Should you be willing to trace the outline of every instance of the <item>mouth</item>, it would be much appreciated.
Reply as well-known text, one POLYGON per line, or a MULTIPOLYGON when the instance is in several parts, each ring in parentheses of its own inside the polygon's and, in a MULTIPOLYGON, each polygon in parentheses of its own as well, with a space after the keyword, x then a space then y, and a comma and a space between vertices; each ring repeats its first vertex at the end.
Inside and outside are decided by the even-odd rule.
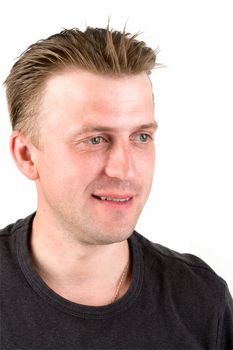
POLYGON ((125 205, 131 202, 132 202, 133 196, 131 195, 103 195, 105 194, 98 195, 94 195, 93 193, 92 197, 97 200, 101 203, 114 205, 117 206, 121 205, 125 205))

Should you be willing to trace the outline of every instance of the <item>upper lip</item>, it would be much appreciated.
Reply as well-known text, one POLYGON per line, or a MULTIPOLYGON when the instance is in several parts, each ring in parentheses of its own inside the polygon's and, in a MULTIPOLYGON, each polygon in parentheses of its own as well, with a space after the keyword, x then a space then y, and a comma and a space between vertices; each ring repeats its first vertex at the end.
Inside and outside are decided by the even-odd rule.
POLYGON ((131 198, 135 196, 132 194, 127 194, 129 193, 124 194, 120 194, 108 193, 94 193, 93 196, 100 197, 104 197, 118 199, 122 199, 131 198))

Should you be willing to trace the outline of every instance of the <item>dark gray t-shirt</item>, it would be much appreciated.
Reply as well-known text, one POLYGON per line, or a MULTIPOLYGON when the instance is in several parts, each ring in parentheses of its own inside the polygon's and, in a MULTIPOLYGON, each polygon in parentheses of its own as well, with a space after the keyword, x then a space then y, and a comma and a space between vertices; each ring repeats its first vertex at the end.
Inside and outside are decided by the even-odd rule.
POLYGON ((136 232, 133 233, 129 240, 133 269, 133 276, 131 285, 127 293, 115 303, 99 307, 93 307, 76 304, 65 299, 58 295, 49 288, 38 275, 33 265, 29 252, 29 244, 33 214, 25 219, 20 220, 0 231, 1 277, 1 349, 51 349, 56 350, 89 349, 223 349, 233 349, 233 302, 225 282, 215 274, 213 270, 200 259, 192 255, 177 253, 162 246, 151 242, 136 232))

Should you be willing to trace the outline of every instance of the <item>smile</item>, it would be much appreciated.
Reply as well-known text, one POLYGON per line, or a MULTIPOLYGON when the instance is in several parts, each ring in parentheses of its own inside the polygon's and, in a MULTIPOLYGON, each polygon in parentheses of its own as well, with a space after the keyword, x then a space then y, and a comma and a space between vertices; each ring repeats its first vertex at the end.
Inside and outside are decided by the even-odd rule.
POLYGON ((108 197, 100 196, 102 197, 96 196, 94 196, 94 197, 103 201, 107 201, 120 202, 126 202, 130 200, 131 199, 130 197, 124 198, 116 198, 108 197))
POLYGON ((93 197, 94 197, 101 200, 101 201, 105 201, 120 202, 127 202, 131 199, 130 197, 124 198, 117 198, 109 197, 97 196, 93 195, 93 197))
POLYGON ((104 202, 120 204, 125 204, 132 200, 133 197, 131 196, 111 196, 107 195, 105 196, 99 195, 101 196, 96 195, 92 195, 94 198, 100 201, 104 202))

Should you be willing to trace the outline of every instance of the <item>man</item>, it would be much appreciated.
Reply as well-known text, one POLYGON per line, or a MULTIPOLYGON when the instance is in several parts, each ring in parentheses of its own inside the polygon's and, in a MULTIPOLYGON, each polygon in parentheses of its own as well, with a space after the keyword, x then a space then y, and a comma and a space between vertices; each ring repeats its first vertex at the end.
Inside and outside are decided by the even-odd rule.
POLYGON ((30 46, 18 59, 5 82, 10 115, 13 131, 10 144, 13 157, 20 171, 28 178, 35 181, 38 195, 37 212, 1 230, 1 300, 1 349, 233 349, 233 303, 225 282, 214 273, 203 261, 191 255, 183 255, 151 242, 133 230, 150 192, 155 159, 154 136, 157 126, 154 116, 153 97, 149 75, 156 64, 156 53, 133 35, 108 29, 94 29, 89 27, 83 32, 77 29, 66 30, 30 46))

